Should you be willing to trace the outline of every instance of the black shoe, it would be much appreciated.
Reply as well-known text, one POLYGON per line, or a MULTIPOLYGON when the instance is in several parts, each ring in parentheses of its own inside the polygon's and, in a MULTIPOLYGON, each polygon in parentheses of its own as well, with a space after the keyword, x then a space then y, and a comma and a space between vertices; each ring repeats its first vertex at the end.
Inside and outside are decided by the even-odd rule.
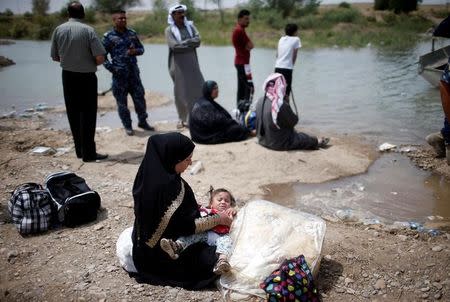
POLYGON ((125 128, 125 131, 128 136, 133 136, 134 134, 134 130, 131 128, 125 128))
POLYGON ((91 162, 99 160, 103 160, 109 157, 108 156, 107 154, 102 154, 96 153, 96 154, 95 158, 93 158, 83 159, 84 162, 91 162))
POLYGON ((146 121, 138 123, 138 127, 148 131, 154 131, 155 129, 155 128, 151 126, 146 122, 148 121, 146 121))

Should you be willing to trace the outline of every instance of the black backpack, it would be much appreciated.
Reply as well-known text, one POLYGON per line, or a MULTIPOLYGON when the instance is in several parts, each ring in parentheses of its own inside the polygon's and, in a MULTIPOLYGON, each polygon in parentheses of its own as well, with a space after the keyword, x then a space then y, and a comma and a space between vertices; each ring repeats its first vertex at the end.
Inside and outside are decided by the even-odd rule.
POLYGON ((53 222, 53 216, 56 210, 48 192, 39 184, 35 183, 24 183, 16 188, 12 194, 8 204, 8 210, 12 220, 20 234, 32 234, 47 231, 51 226, 53 222))
POLYGON ((95 191, 91 190, 86 183, 84 178, 78 176, 72 172, 57 172, 47 176, 45 182, 46 188, 57 208, 57 214, 59 222, 64 224, 65 226, 72 227, 93 221, 97 219, 97 213, 101 204, 101 200, 99 194, 95 191))

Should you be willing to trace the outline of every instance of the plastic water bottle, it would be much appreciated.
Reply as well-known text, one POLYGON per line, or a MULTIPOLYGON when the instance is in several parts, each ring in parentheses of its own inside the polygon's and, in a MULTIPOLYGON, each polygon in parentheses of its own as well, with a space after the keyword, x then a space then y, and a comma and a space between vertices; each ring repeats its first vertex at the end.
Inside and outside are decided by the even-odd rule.
POLYGON ((203 167, 202 163, 201 161, 197 161, 191 168, 189 173, 192 175, 194 175, 201 171, 203 167))

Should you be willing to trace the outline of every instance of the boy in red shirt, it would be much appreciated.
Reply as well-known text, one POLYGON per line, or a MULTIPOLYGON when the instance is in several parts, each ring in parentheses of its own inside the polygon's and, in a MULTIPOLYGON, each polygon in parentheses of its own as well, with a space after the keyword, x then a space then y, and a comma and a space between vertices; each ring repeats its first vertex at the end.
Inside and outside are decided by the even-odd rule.
POLYGON ((250 24, 250 12, 244 9, 239 12, 237 18, 238 20, 232 34, 232 42, 235 49, 235 57, 234 62, 237 72, 238 83, 237 96, 237 107, 241 113, 248 111, 250 104, 251 95, 254 90, 250 66, 250 50, 254 48, 254 45, 247 35, 245 29, 250 24))

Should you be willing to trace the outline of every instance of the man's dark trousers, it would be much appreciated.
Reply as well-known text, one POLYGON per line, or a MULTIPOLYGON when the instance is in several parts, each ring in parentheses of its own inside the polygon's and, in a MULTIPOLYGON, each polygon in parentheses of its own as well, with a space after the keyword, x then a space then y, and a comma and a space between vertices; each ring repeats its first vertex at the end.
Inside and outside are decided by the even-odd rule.
POLYGON ((238 81, 237 90, 237 108, 242 112, 249 110, 247 109, 249 108, 244 109, 243 106, 245 103, 249 103, 250 99, 250 97, 253 87, 253 83, 249 82, 246 75, 244 65, 236 64, 235 63, 235 67, 237 71, 237 83, 238 81))
POLYGON ((62 70, 62 78, 65 102, 67 114, 74 142, 77 157, 87 161, 92 160, 96 158, 96 148, 94 139, 95 135, 97 111, 97 78, 95 73, 81 73, 62 70))

